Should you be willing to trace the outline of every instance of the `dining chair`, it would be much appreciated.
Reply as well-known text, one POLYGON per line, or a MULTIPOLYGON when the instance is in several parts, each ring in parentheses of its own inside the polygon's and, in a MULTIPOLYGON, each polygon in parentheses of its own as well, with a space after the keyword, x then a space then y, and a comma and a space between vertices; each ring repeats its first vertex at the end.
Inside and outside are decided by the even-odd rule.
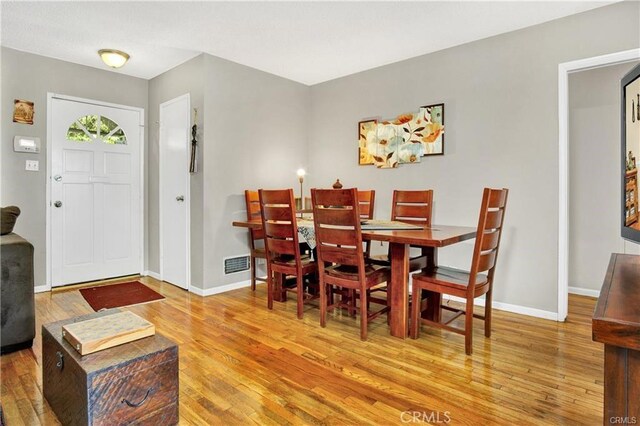
POLYGON ((508 189, 496 189, 484 188, 471 266, 469 272, 446 267, 438 267, 413 275, 413 300, 411 310, 411 319, 410 334, 415 340, 419 334, 420 324, 424 323, 465 335, 465 351, 468 356, 472 354, 472 329, 474 316, 484 320, 485 336, 490 337, 491 331, 492 297, 493 283, 508 195, 508 189), (465 298, 465 309, 457 309, 441 304, 441 294, 465 298), (484 315, 474 314, 474 299, 486 294, 484 315), (427 297, 427 309, 435 313, 435 318, 421 318, 422 298, 424 292, 427 297), (461 315, 465 316, 464 329, 448 325, 461 315), (444 323, 441 318, 441 309, 454 311, 455 315, 444 323), (434 310, 429 303, 438 303, 434 310))
MULTIPOLYGON (((266 277, 257 277, 256 268, 256 259, 266 259, 266 252, 264 246, 264 233, 262 229, 254 229, 250 228, 249 233, 251 273, 251 290, 255 292, 256 286, 256 281, 266 282, 267 281, 266 277)), ((245 190, 245 198, 247 217, 248 221, 261 219, 259 195, 257 191, 245 190)))
MULTIPOLYGON (((424 227, 430 227, 432 223, 433 190, 394 190, 392 200, 391 221, 399 221, 424 227)), ((426 248, 418 247, 421 252, 410 256, 409 261, 409 272, 413 272, 421 270, 427 267, 427 259, 426 248)), ((372 263, 384 266, 390 266, 390 255, 388 251, 387 254, 376 255, 369 258, 372 263)), ((372 291, 379 292, 387 292, 387 285, 377 287, 372 291)), ((370 299, 378 302, 383 299, 377 297, 370 292, 370 299)))
MULTIPOLYGON (((393 194, 391 216, 391 221, 399 221, 420 226, 427 228, 432 225, 433 190, 394 190, 393 194)), ((416 271, 427 267, 427 258, 423 248, 418 247, 423 251, 420 255, 410 256, 410 272, 416 271)), ((389 254, 372 256, 372 262, 385 266, 390 264, 390 258, 389 254)))
POLYGON ((375 265, 365 264, 357 189, 311 189, 319 269, 320 293, 320 323, 322 327, 326 326, 327 311, 339 307, 360 312, 360 338, 366 340, 369 321, 390 310, 386 305, 377 312, 368 312, 367 290, 376 285, 390 280, 390 268, 375 265), (360 307, 355 307, 355 298, 349 298, 346 307, 344 300, 328 303, 327 286, 336 286, 359 292, 360 300, 360 307))
POLYGON ((292 189, 276 190, 264 190, 260 189, 259 195, 267 258, 268 309, 273 309, 274 292, 278 290, 274 284, 274 278, 283 284, 286 276, 296 276, 296 288, 282 288, 288 291, 295 292, 297 296, 297 315, 299 319, 303 318, 303 301, 317 297, 304 292, 304 278, 309 275, 316 276, 318 270, 317 263, 308 256, 301 256, 295 207, 295 201, 292 189))

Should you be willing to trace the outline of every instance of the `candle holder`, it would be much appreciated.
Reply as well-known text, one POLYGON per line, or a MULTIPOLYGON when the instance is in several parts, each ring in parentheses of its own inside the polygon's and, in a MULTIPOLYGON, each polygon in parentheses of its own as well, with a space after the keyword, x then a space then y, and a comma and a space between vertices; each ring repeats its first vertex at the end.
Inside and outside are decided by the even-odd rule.
POLYGON ((300 218, 304 217, 303 216, 302 209, 303 211, 304 205, 303 185, 304 179, 305 174, 306 176, 306 171, 301 168, 297 170, 297 174, 300 185, 300 203, 298 207, 297 205, 299 212, 300 210, 300 218))

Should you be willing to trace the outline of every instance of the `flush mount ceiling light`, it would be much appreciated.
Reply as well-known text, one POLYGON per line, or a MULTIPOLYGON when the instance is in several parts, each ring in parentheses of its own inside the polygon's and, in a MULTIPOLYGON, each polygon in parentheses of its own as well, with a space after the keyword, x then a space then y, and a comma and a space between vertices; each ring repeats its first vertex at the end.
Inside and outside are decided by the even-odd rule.
POLYGON ((103 62, 108 66, 114 68, 119 68, 125 65, 125 63, 129 60, 130 56, 126 53, 118 50, 112 49, 102 49, 98 51, 98 52, 103 62))

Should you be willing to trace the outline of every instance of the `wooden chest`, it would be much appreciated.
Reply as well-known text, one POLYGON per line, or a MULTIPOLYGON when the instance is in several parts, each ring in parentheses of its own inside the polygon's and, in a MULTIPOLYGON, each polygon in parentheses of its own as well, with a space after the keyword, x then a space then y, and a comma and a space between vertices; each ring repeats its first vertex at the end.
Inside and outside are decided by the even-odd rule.
POLYGON ((62 326, 119 312, 119 308, 42 325, 43 352, 43 394, 61 422, 66 425, 106 425, 139 424, 165 425, 178 423, 178 348, 172 341, 158 334, 98 352, 82 356, 62 337, 62 326))

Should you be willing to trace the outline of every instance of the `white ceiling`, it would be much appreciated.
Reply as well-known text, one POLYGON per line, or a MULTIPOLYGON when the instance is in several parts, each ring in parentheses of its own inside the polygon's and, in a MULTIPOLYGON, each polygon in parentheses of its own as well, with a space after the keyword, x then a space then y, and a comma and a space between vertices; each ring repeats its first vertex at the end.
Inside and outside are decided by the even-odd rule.
POLYGON ((102 48, 114 48, 128 52, 131 56, 129 63, 118 72, 147 79, 154 77, 203 52, 310 85, 428 53, 599 7, 613 2, 562 1, 542 2, 239 2, 1 2, 1 42, 3 46, 99 68, 105 68, 96 52, 102 48))

